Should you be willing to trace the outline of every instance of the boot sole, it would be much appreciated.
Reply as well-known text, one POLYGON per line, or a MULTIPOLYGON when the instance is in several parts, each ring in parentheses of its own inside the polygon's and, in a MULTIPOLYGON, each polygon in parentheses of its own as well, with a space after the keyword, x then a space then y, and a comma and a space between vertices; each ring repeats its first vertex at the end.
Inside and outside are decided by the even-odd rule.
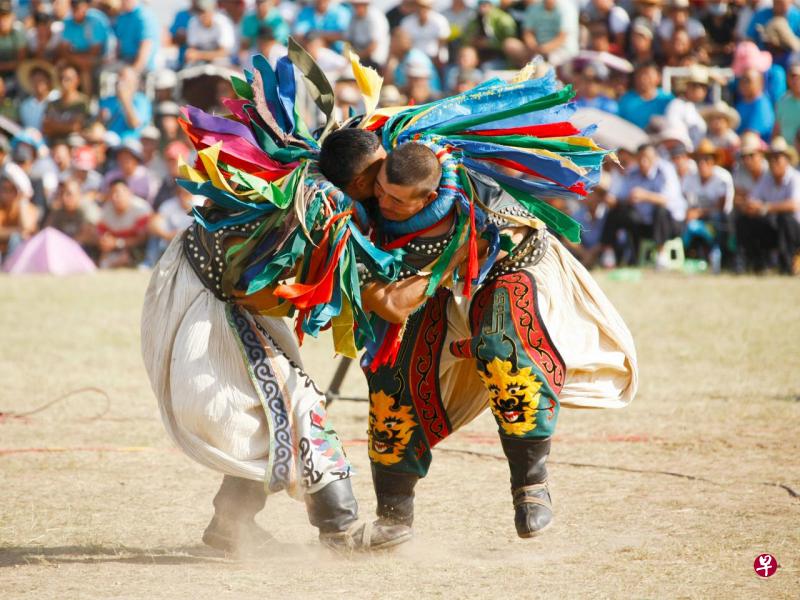
POLYGON ((399 545, 407 542, 411 540, 413 536, 413 532, 408 532, 408 533, 397 537, 390 540, 379 545, 371 545, 367 550, 377 551, 386 550, 393 548, 399 545))
POLYGON ((545 525, 545 526, 537 530, 532 532, 518 533, 518 537, 525 539, 528 539, 536 537, 543 533, 553 525, 554 519, 550 519, 552 520, 545 525))

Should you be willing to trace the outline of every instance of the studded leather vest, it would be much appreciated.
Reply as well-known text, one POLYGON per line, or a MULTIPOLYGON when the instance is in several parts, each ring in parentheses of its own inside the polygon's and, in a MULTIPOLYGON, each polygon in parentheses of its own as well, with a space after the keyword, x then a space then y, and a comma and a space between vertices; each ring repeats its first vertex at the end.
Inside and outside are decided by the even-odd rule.
POLYGON ((234 299, 222 290, 222 278, 225 268, 225 254, 233 237, 239 241, 250 236, 260 223, 256 222, 249 224, 227 227, 214 232, 208 231, 198 223, 194 223, 184 232, 183 247, 187 259, 198 277, 204 285, 208 289, 219 299, 223 301, 230 301, 234 299))

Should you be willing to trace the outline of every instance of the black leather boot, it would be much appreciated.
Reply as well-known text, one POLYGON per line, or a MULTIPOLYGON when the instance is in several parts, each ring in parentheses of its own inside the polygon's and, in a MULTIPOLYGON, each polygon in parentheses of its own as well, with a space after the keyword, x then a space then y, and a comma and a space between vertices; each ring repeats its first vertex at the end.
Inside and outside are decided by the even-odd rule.
POLYGON ((350 478, 332 481, 321 490, 305 497, 310 523, 319 529, 319 539, 325 545, 336 550, 350 551, 388 548, 407 541, 412 536, 409 526, 393 524, 365 523, 358 521, 358 505, 353 494, 350 478))
POLYGON ((215 512, 214 516, 203 534, 203 542, 211 547, 224 552, 241 555, 257 551, 275 541, 271 535, 256 524, 255 515, 264 508, 267 496, 263 482, 225 475, 221 485, 213 501, 215 512))
POLYGON ((377 508, 376 513, 379 518, 377 522, 381 524, 394 525, 399 524, 411 527, 413 522, 414 514, 414 488, 419 479, 417 475, 409 473, 384 470, 377 467, 373 464, 372 469, 373 483, 377 501, 377 508))
POLYGON ((531 439, 510 437, 500 434, 503 450, 508 460, 511 476, 511 487, 515 513, 515 524, 518 535, 523 538, 533 537, 541 532, 551 524, 553 519, 552 505, 547 480, 546 460, 550 450, 550 438, 531 439))

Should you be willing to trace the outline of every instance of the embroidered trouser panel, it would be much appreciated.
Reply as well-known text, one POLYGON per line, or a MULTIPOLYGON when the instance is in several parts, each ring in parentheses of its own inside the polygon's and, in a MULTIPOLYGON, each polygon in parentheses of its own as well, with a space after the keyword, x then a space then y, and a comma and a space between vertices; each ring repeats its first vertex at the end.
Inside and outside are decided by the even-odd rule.
POLYGON ((327 421, 324 396, 300 367, 283 351, 263 325, 247 311, 235 305, 228 305, 227 309, 229 324, 236 334, 249 375, 266 417, 269 442, 266 486, 270 493, 286 489, 293 497, 315 492, 334 480, 349 477, 351 469, 339 438, 327 421))
POLYGON ((456 429, 472 420, 487 407, 491 408, 501 433, 514 437, 539 438, 552 436, 559 409, 558 395, 565 378, 564 363, 546 331, 536 307, 536 285, 530 273, 519 271, 502 276, 481 287, 465 310, 448 290, 441 289, 408 322, 396 364, 366 373, 370 392, 369 455, 375 467, 401 470, 424 476, 430 465, 432 448, 456 429))

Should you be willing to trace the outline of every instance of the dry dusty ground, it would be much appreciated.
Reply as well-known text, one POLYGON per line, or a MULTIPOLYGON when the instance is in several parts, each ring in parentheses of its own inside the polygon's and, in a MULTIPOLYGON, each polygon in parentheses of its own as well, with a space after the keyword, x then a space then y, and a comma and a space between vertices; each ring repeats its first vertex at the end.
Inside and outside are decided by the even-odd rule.
MULTIPOLYGON (((543 598, 796 598, 800 596, 800 500, 776 483, 800 492, 800 282, 775 278, 692 278, 647 275, 637 283, 600 280, 632 328, 640 353, 642 392, 626 411, 563 411, 552 456, 552 474, 558 523, 539 539, 523 541, 514 536, 507 472, 488 414, 438 448, 430 476, 418 486, 416 539, 395 553, 344 560, 322 553, 300 505, 282 496, 271 498, 259 519, 282 543, 257 562, 238 563, 207 556, 198 544, 219 478, 173 450, 162 428, 138 353, 138 315, 147 274, 114 273, 80 279, 0 278, 0 411, 27 411, 70 390, 92 385, 108 392, 111 407, 102 418, 92 420, 106 405, 101 395, 84 393, 23 419, 6 416, 0 423, 0 593, 1 598, 543 598), (757 553, 776 554, 782 568, 768 581, 755 577, 752 564, 757 553)), ((365 451, 365 405, 341 401, 330 408, 360 475, 355 480, 364 515, 374 510, 365 451)), ((324 387, 335 366, 327 341, 304 348, 312 371, 324 387)), ((357 395, 365 393, 359 373, 349 374, 344 391, 357 395)))

